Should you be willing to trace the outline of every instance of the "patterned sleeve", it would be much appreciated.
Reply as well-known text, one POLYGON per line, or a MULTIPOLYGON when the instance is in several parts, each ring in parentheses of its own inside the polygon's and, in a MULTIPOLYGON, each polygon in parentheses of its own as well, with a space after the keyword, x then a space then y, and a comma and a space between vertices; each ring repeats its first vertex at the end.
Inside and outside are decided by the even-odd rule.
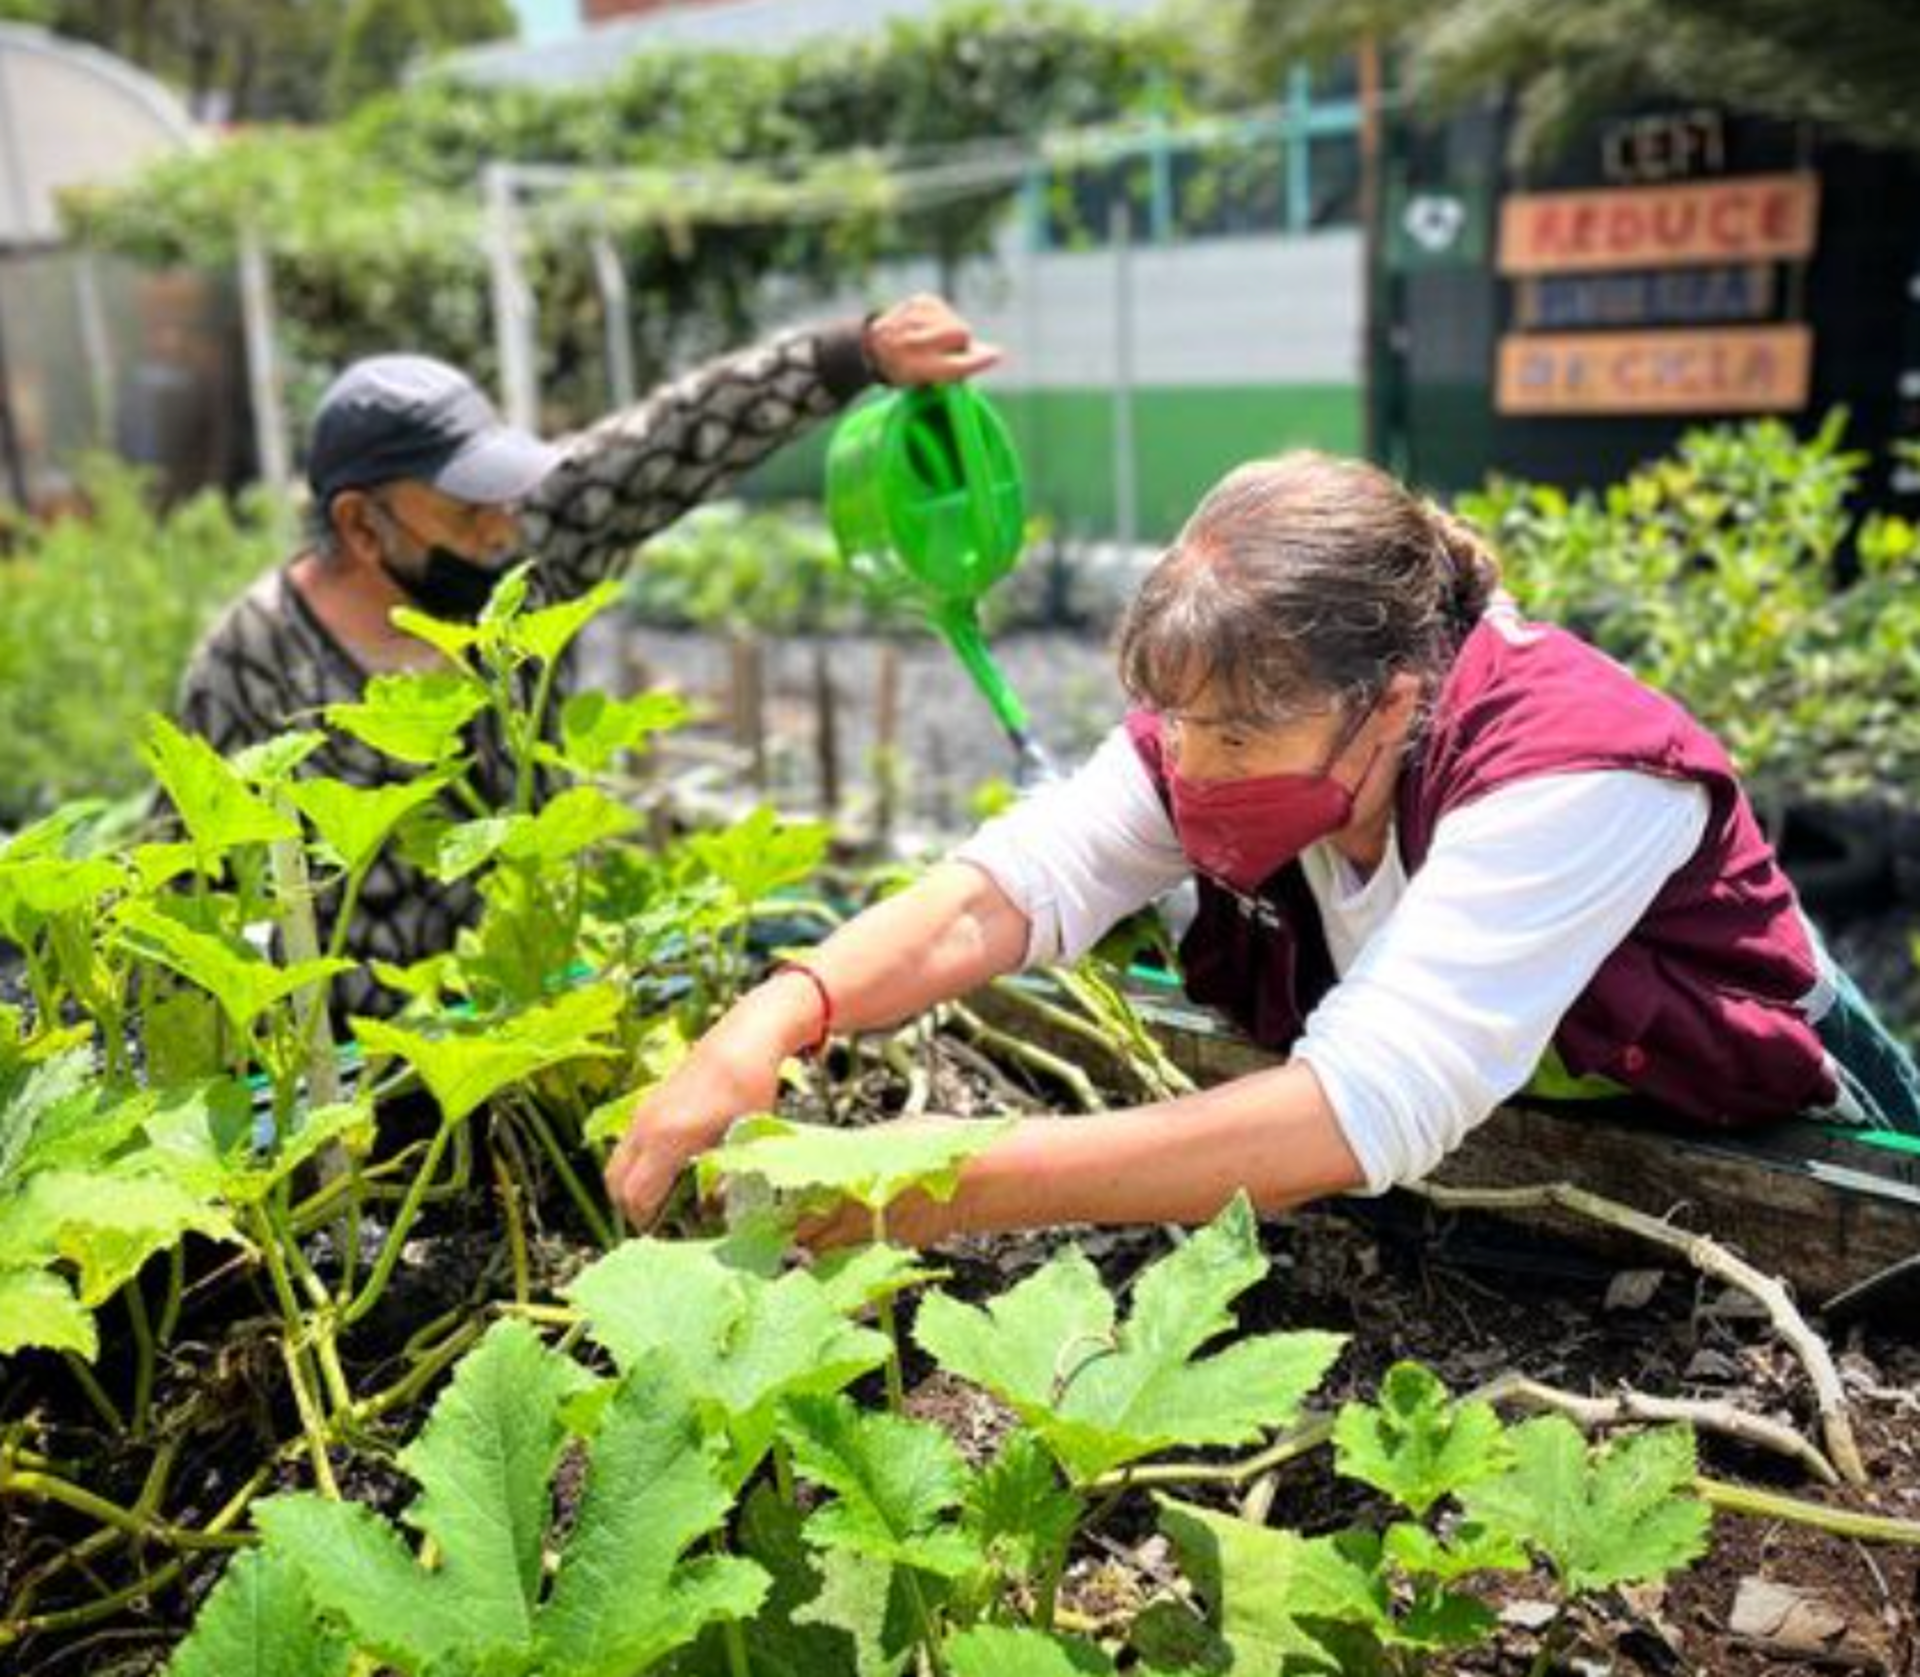
POLYGON ((872 381, 861 345, 861 323, 851 320, 828 327, 787 331, 752 349, 707 363, 577 436, 527 506, 522 523, 541 593, 550 598, 573 597, 605 578, 631 549, 716 493, 814 423, 840 409, 872 381))

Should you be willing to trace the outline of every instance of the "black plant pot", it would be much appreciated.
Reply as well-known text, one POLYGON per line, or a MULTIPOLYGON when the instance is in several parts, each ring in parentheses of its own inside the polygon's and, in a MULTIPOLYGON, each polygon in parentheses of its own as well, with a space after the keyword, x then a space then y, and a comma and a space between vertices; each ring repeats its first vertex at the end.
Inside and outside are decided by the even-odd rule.
POLYGON ((1788 802, 1775 839, 1777 854, 1809 911, 1829 919, 1885 910, 1894 899, 1890 811, 1882 804, 1862 799, 1842 803, 1810 800, 1788 802))

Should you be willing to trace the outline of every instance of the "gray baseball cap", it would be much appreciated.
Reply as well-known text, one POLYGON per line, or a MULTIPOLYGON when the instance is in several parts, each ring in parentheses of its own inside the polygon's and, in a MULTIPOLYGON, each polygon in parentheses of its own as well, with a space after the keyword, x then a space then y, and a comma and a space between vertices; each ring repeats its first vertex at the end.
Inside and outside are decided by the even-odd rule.
POLYGON ((387 355, 358 360, 339 375, 322 397, 315 419, 307 463, 308 482, 322 507, 343 490, 369 488, 404 478, 418 480, 462 501, 485 505, 518 502, 531 492, 560 458, 560 451, 501 419, 493 404, 467 375, 445 362, 419 355, 387 355))

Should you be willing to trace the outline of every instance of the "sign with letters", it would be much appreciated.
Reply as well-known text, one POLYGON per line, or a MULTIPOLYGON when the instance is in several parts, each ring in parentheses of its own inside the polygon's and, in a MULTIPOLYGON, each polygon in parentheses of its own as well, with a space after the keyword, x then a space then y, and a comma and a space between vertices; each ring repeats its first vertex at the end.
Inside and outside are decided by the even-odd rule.
POLYGON ((1508 276, 1806 260, 1814 249, 1818 217, 1818 177, 1810 171, 1725 178, 1643 188, 1603 189, 1508 196, 1501 206, 1498 268, 1508 276))
POLYGON ((1510 334, 1500 341, 1496 391, 1496 409, 1503 414, 1573 416, 1664 413, 1739 414, 1797 411, 1808 402, 1812 361, 1812 332, 1802 324, 1691 330, 1510 334))

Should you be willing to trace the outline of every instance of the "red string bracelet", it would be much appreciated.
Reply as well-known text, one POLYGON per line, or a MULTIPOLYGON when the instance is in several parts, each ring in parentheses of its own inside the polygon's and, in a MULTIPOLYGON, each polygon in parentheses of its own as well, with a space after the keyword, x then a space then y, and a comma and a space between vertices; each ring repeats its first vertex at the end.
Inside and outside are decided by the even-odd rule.
POLYGON ((825 982, 812 967, 797 961, 782 962, 776 969, 775 976, 789 973, 804 977, 811 983, 819 999, 821 1014, 820 1026, 814 1040, 799 1051, 802 1057, 813 1059, 823 1053, 832 1035, 834 1019, 834 1008, 831 995, 825 982))

